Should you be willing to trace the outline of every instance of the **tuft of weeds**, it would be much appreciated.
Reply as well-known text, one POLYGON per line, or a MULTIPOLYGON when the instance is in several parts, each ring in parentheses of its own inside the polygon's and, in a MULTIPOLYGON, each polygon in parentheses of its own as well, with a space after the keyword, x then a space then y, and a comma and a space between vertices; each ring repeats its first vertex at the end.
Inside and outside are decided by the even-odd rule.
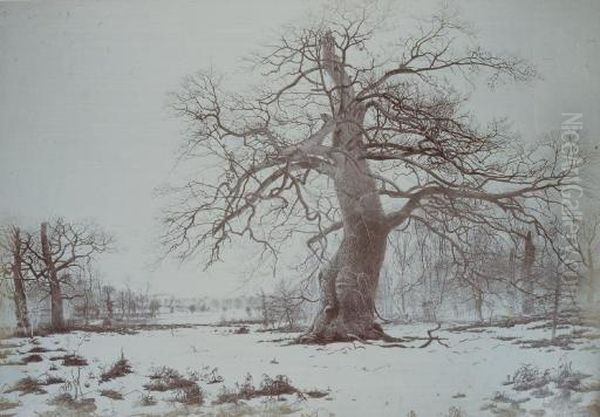
POLYGON ((546 398, 551 396, 554 394, 547 386, 543 386, 545 387, 538 388, 531 391, 531 395, 535 398, 546 398))
POLYGON ((448 411, 447 417, 466 417, 466 415, 464 411, 460 408, 452 406, 451 406, 448 411))
POLYGON ((539 389, 547 385, 551 380, 550 370, 541 371, 531 364, 524 364, 514 372, 512 379, 513 389, 517 391, 527 391, 533 389, 539 389))
POLYGON ((43 380, 39 382, 42 385, 50 385, 66 383, 64 378, 50 375, 49 375, 43 380))
MULTIPOLYGON (((544 398, 554 394, 547 388, 547 384, 554 383, 556 387, 562 390, 579 391, 584 391, 586 386, 581 383, 583 379, 590 377, 590 375, 579 372, 573 370, 571 362, 562 362, 557 369, 551 369, 541 370, 530 364, 525 364, 518 368, 513 375, 504 385, 513 385, 513 389, 517 391, 531 391, 532 395, 537 398, 544 398)), ((598 384, 597 388, 600 389, 600 384, 598 384)))
POLYGON ((157 402, 152 395, 148 394, 142 394, 140 399, 139 402, 140 405, 145 407, 157 405, 157 402))
POLYGON ((163 367, 155 370, 149 377, 151 382, 143 386, 146 390, 163 392, 178 389, 183 389, 191 386, 196 385, 196 381, 184 377, 177 371, 171 368, 163 367))
POLYGON ((51 351, 48 349, 40 346, 36 346, 32 348, 27 352, 30 353, 45 353, 51 351))
POLYGON ((109 398, 113 400, 123 400, 124 398, 123 394, 120 392, 116 390, 111 389, 107 389, 105 390, 101 390, 100 392, 100 396, 103 396, 109 398))
POLYGON ((197 383, 193 383, 193 385, 189 385, 181 388, 176 389, 174 394, 173 401, 181 403, 187 405, 202 405, 204 402, 204 393, 197 383))
MULTIPOLYGON (((283 375, 277 375, 274 379, 265 374, 258 389, 254 386, 252 376, 249 373, 242 384, 237 383, 235 390, 230 390, 224 387, 218 396, 216 402, 217 404, 232 403, 236 403, 241 400, 248 400, 253 398, 269 396, 270 397, 277 397, 288 394, 294 394, 303 395, 300 391, 292 385, 287 376, 283 375)), ((317 393, 316 389, 313 393, 317 393)))
POLYGON ((152 380, 167 379, 176 378, 180 378, 181 374, 175 369, 164 366, 162 367, 154 368, 151 374, 147 376, 152 380))
POLYGON ((37 354, 32 354, 30 355, 25 357, 21 360, 23 364, 25 364, 41 362, 43 361, 43 357, 41 355, 37 354))
POLYGON ((242 326, 238 328, 232 333, 237 334, 246 334, 250 333, 250 329, 249 328, 245 326, 242 326))
POLYGON ((207 384, 214 384, 223 382, 224 378, 218 373, 218 368, 213 368, 210 373, 205 374, 203 379, 205 380, 207 384))
MULTIPOLYGON (((580 384, 580 385, 577 390, 577 391, 582 392, 593 392, 600 391, 600 380, 594 380, 590 382, 585 384, 580 384)), ((600 412, 598 415, 600 416, 600 412)))
POLYGON ((579 390, 582 386, 582 380, 586 378, 590 377, 590 375, 581 373, 582 372, 573 371, 571 362, 563 362, 558 367, 554 381, 557 387, 561 389, 571 390, 575 391, 579 390))
POLYGON ((36 394, 43 394, 47 392, 42 388, 40 383, 38 380, 28 376, 21 379, 16 382, 10 389, 5 392, 9 393, 14 392, 19 392, 23 395, 35 393, 36 394))
POLYGON ((9 349, 0 349, 0 360, 4 360, 7 359, 10 354, 12 354, 12 351, 9 349))
POLYGON ((107 371, 103 372, 100 376, 100 383, 109 381, 117 378, 122 377, 133 372, 130 364, 128 360, 124 356, 121 352, 121 358, 110 367, 107 371))
POLYGON ((77 398, 73 397, 70 393, 62 393, 57 395, 48 402, 49 404, 58 406, 66 408, 70 410, 76 411, 80 413, 90 413, 96 410, 95 399, 93 398, 77 398))
POLYGON ((232 403, 236 403, 240 400, 248 400, 255 397, 256 389, 253 383, 253 379, 251 375, 247 374, 243 383, 236 383, 235 389, 231 390, 223 387, 217 398, 216 402, 217 404, 232 403))
POLYGON ((290 382, 288 377, 284 375, 278 375, 274 378, 269 377, 268 375, 264 375, 260 387, 260 389, 257 393, 261 396, 278 396, 288 394, 294 394, 300 391, 293 386, 292 386, 290 382))
POLYGON ((74 354, 67 354, 62 357, 63 362, 62 363, 63 366, 67 366, 78 367, 87 366, 88 364, 87 360, 84 358, 78 355, 74 354))
POLYGON ((13 409, 19 406, 21 404, 18 402, 11 401, 9 400, 4 398, 0 398, 0 411, 5 411, 13 409))
MULTIPOLYGON (((465 413, 462 409, 457 407, 452 406, 448 409, 448 413, 444 416, 447 417, 466 417, 465 413)), ((414 410, 410 410, 407 415, 407 417, 417 417, 417 415, 415 411, 414 410)))
POLYGON ((513 398, 502 392, 496 392, 493 397, 492 400, 493 402, 510 404, 511 405, 516 405, 529 401, 529 398, 517 399, 513 398))
POLYGON ((169 391, 174 391, 173 401, 182 403, 188 405, 201 405, 204 401, 204 394, 197 382, 197 375, 192 375, 189 377, 184 377, 177 371, 171 368, 166 367, 162 367, 154 370, 149 377, 151 379, 150 383, 144 385, 144 388, 149 391, 156 391, 160 392, 169 391))
POLYGON ((327 396, 328 394, 329 396, 329 392, 325 391, 318 390, 314 389, 314 390, 305 391, 304 394, 311 398, 322 398, 327 396))

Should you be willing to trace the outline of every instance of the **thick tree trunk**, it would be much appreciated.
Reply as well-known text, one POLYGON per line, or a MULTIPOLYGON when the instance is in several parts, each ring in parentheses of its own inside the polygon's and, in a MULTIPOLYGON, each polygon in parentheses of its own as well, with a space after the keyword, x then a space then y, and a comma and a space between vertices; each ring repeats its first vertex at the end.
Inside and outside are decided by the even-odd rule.
POLYGON ((334 184, 343 224, 343 237, 336 253, 320 273, 319 278, 321 290, 321 307, 310 332, 302 338, 307 342, 324 342, 360 339, 376 339, 386 337, 381 328, 375 321, 375 300, 381 268, 384 260, 389 230, 376 185, 367 162, 362 156, 363 138, 362 130, 366 109, 354 101, 353 81, 348 75, 340 58, 335 53, 335 43, 332 33, 326 33, 322 40, 322 59, 324 68, 336 87, 333 97, 335 105, 334 118, 335 124, 332 135, 332 148, 336 150, 331 156, 335 163, 334 184))
POLYGON ((46 278, 47 278, 50 290, 51 314, 51 325, 54 330, 61 331, 65 329, 62 293, 59 279, 54 260, 52 254, 50 244, 48 237, 48 225, 45 221, 41 226, 40 238, 42 247, 42 255, 47 274, 46 278))
POLYGON ((524 282, 525 293, 522 308, 523 314, 532 314, 534 310, 534 286, 532 270, 535 258, 535 245, 534 247, 532 236, 530 231, 528 231, 525 240, 524 257, 522 269, 522 278, 524 282))
POLYGON ((13 255, 12 272, 14 291, 15 314, 17 322, 17 327, 24 330, 27 333, 30 328, 30 324, 28 314, 27 301, 22 271, 23 253, 23 247, 19 228, 14 228, 12 235, 12 247, 13 255))
MULTIPOLYGON (((337 170, 334 178, 337 197, 342 214, 343 228, 343 238, 336 253, 320 273, 319 279, 321 288, 321 308, 314 322, 310 334, 305 337, 305 341, 325 342, 358 339, 375 339, 385 337, 382 329, 375 321, 375 300, 380 273, 385 255, 388 231, 380 199, 373 179, 366 161, 352 155, 340 153, 336 162, 337 170)), ((350 142, 361 140, 356 127, 362 121, 360 114, 353 119, 360 122, 343 124, 334 131, 334 143, 344 145, 348 150, 350 142)))
POLYGON ((50 282, 50 290, 51 312, 51 325, 54 330, 59 331, 65 330, 65 326, 63 308, 63 301, 61 288, 59 281, 55 282, 50 282))

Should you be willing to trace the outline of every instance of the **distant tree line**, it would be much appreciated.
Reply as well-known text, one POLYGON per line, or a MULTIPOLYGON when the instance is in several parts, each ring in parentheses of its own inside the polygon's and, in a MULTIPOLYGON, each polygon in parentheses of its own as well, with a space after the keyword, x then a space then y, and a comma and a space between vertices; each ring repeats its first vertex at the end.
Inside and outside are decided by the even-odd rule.
POLYGON ((113 247, 113 238, 95 224, 71 222, 61 218, 41 222, 37 227, 27 228, 14 224, 0 225, 0 282, 3 296, 13 302, 17 328, 23 333, 32 334, 35 319, 33 310, 49 310, 48 331, 66 331, 74 325, 86 325, 99 321, 104 325, 110 325, 114 322, 128 322, 141 318, 156 317, 162 304, 150 295, 149 288, 134 289, 127 285, 117 287, 102 280, 96 266, 97 256, 108 251, 113 247))

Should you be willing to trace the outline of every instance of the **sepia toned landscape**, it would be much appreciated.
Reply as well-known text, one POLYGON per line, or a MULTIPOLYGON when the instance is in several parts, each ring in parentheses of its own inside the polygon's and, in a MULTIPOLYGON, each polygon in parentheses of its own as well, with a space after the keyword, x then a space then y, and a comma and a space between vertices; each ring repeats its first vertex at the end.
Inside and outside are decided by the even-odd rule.
POLYGON ((600 416, 600 213, 599 208, 600 6, 591 1, 505 2, 309 1, 0 2, 0 416, 176 417, 183 416, 579 417, 600 416))

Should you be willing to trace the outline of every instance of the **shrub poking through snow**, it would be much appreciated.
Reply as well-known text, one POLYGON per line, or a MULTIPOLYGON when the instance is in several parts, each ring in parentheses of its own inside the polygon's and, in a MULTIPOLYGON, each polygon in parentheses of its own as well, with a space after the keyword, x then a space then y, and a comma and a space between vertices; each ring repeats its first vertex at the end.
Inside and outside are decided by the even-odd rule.
POLYGON ((22 359, 22 363, 27 364, 29 363, 42 362, 43 360, 42 356, 38 354, 32 354, 28 356, 27 356, 22 359))
POLYGON ((130 364, 128 360, 124 356, 121 352, 121 358, 116 362, 107 370, 100 375, 100 383, 105 382, 112 380, 116 378, 122 377, 133 372, 130 364))
POLYGON ((563 362, 558 367, 554 381, 557 387, 561 389, 574 390, 578 390, 581 388, 583 379, 590 377, 590 375, 581 373, 582 372, 573 371, 571 362, 563 362))
POLYGON ((304 392, 308 397, 313 398, 322 398, 327 396, 328 394, 329 396, 329 392, 325 391, 318 390, 314 389, 315 390, 311 390, 304 392))
POLYGON ((196 382, 191 385, 185 386, 181 388, 176 389, 174 394, 173 401, 188 405, 202 405, 204 401, 204 394, 202 390, 196 382))
POLYGON ((80 413, 91 413, 95 411, 97 407, 96 407, 94 398, 81 398, 79 399, 74 397, 69 393, 63 393, 56 396, 48 402, 52 405, 55 405, 74 410, 80 413))
POLYGON ((141 399, 140 397, 139 404, 142 406, 152 406, 157 404, 157 402, 152 395, 148 394, 142 394, 141 399))
POLYGON ((122 393, 118 391, 110 389, 105 389, 107 390, 101 390, 100 392, 100 396, 102 396, 115 400, 123 400, 124 398, 122 393))
POLYGON ((242 384, 236 384, 236 388, 232 390, 223 387, 223 388, 216 401, 217 404, 230 403, 236 403, 241 400, 248 400, 259 397, 268 396, 278 396, 288 394, 296 394, 303 395, 300 391, 291 384, 287 376, 283 375, 277 375, 274 379, 267 375, 263 375, 263 379, 258 389, 254 386, 252 376, 249 373, 242 384))
POLYGON ((212 384, 219 383, 223 382, 223 378, 218 372, 218 368, 213 368, 211 372, 205 375, 205 379, 207 384, 212 384))
POLYGON ((47 392, 41 388, 40 382, 36 379, 29 377, 24 377, 16 382, 13 387, 6 391, 7 393, 14 392, 20 392, 20 395, 30 394, 32 393, 39 394, 43 394, 47 392))
POLYGON ((277 375, 274 379, 268 376, 269 375, 264 375, 261 384, 259 392, 258 390, 259 395, 272 396, 278 396, 288 394, 293 394, 298 392, 298 390, 290 384, 288 377, 284 375, 277 375))
POLYGON ((531 391, 531 395, 535 398, 546 398, 551 396, 555 393, 549 389, 545 385, 545 387, 535 389, 531 391))
POLYGON ((62 365, 65 366, 72 366, 76 367, 87 366, 88 364, 87 360, 78 355, 74 354, 66 354, 68 355, 59 356, 50 358, 51 361, 63 360, 62 365))
POLYGON ((5 411, 10 410, 19 406, 20 404, 21 403, 11 401, 7 399, 3 398, 0 398, 0 411, 5 411))
POLYGON ((49 352, 50 350, 46 348, 40 346, 36 346, 32 348, 27 352, 30 353, 42 353, 49 352))
POLYGON ((42 381, 40 381, 40 384, 43 385, 48 385, 61 384, 65 382, 65 379, 55 376, 49 375, 42 381))
POLYGON ((511 404, 511 405, 515 406, 522 403, 529 401, 529 398, 515 399, 502 392, 496 392, 493 397, 492 400, 494 402, 511 404))
POLYGON ((550 382, 554 383, 558 389, 577 391, 582 389, 582 380, 591 376, 573 370, 570 362, 565 362, 560 364, 558 368, 554 369, 547 369, 543 371, 530 364, 523 364, 504 385, 513 385, 513 389, 517 391, 528 391, 533 390, 531 394, 537 398, 545 398, 553 393, 546 387, 550 382))
POLYGON ((551 380, 550 370, 546 370, 543 372, 531 364, 524 364, 514 372, 512 379, 513 389, 519 391, 524 391, 541 388, 547 385, 551 380))
POLYGON ((156 369, 149 377, 152 381, 143 387, 149 391, 156 391, 160 392, 169 391, 174 391, 173 401, 179 402, 189 405, 201 405, 204 400, 204 393, 196 382, 198 377, 193 375, 187 378, 183 376, 177 371, 171 368, 165 367, 156 369))

